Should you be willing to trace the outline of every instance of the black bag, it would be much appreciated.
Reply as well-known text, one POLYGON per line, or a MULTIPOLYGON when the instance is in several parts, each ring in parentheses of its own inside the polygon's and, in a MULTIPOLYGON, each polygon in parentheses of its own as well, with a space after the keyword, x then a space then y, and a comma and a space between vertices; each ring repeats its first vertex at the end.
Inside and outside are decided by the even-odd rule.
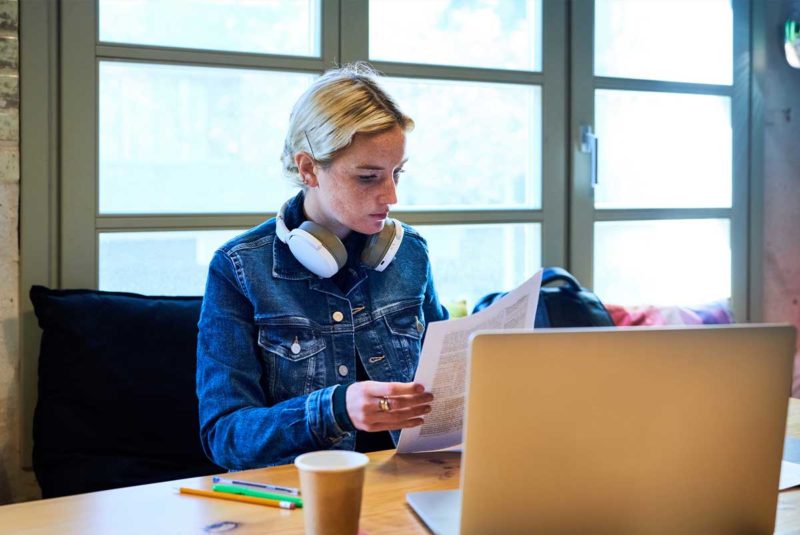
MULTIPOLYGON (((559 327, 615 326, 610 315, 598 297, 590 291, 580 286, 576 278, 567 271, 559 267, 544 268, 541 289, 534 324, 535 328, 559 327), (549 286, 559 281, 561 285, 549 286)), ((485 296, 474 306, 473 313, 480 311, 504 296, 508 292, 495 292, 485 296)))

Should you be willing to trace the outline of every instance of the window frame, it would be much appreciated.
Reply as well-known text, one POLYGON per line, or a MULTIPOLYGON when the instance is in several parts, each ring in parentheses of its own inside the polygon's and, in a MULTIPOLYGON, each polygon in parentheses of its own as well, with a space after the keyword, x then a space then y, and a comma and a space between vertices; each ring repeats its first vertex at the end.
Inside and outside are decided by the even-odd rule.
POLYGON ((61 109, 61 122, 73 135, 62 137, 61 175, 63 216, 61 220, 61 237, 60 281, 63 286, 97 288, 99 234, 106 232, 243 229, 253 227, 275 213, 252 214, 230 213, 206 214, 168 214, 116 215, 99 213, 98 184, 98 70, 100 61, 117 61, 274 70, 305 73, 321 73, 327 65, 333 65, 338 54, 339 24, 339 0, 321 0, 321 26, 320 55, 316 57, 303 57, 267 54, 254 54, 99 42, 98 13, 98 0, 87 2, 63 3, 61 13, 62 88, 61 109))
MULTIPOLYGON (((97 287, 98 277, 97 263, 99 234, 105 232, 148 230, 204 230, 249 228, 273 216, 274 212, 255 213, 119 215, 98 214, 97 183, 97 144, 98 121, 97 74, 99 61, 134 61, 320 73, 334 65, 368 59, 368 0, 322 0, 321 57, 314 58, 114 44, 99 42, 96 1, 71 4, 62 11, 63 88, 62 103, 62 121, 75 135, 64 137, 61 179, 64 185, 62 199, 65 214, 61 226, 62 252, 60 266, 61 282, 68 287, 97 287)), ((372 62, 378 70, 389 76, 463 81, 537 84, 542 86, 542 130, 549 133, 543 137, 542 209, 491 209, 393 210, 394 217, 413 225, 479 224, 488 223, 542 223, 543 264, 566 265, 566 160, 564 144, 566 126, 561 119, 566 112, 566 33, 556 30, 566 25, 566 5, 561 1, 543 0, 543 19, 553 23, 543 24, 543 72, 532 72, 384 62, 372 62)))
POLYGON ((726 219, 730 220, 731 254, 731 305, 735 318, 742 320, 753 319, 750 290, 754 284, 751 271, 752 246, 750 234, 750 219, 757 216, 749 197, 753 178, 750 151, 751 115, 750 62, 739 59, 749 57, 751 45, 751 14, 748 0, 731 0, 733 12, 733 85, 721 85, 605 77, 595 76, 593 71, 594 45, 594 2, 590 0, 577 0, 572 3, 571 28, 584 28, 583 32, 572 32, 570 90, 572 116, 570 121, 572 173, 570 208, 570 269, 586 287, 593 287, 594 271, 594 226, 596 222, 617 221, 687 219, 726 219), (594 126, 594 91, 603 89, 646 91, 668 93, 725 96, 731 98, 732 154, 732 208, 595 209, 590 172, 590 156, 580 150, 581 125, 594 126))
POLYGON ((567 261, 566 233, 567 225, 567 200, 566 123, 563 119, 567 113, 566 87, 567 65, 567 34, 560 30, 567 24, 568 8, 563 0, 542 0, 542 70, 537 72, 381 61, 369 59, 368 0, 342 0, 341 21, 357 21, 347 32, 342 31, 340 44, 343 64, 360 60, 368 61, 378 70, 388 76, 406 78, 423 78, 455 81, 507 83, 540 86, 542 98, 542 196, 541 208, 489 209, 393 210, 395 217, 412 225, 481 224, 514 223, 541 223, 542 265, 565 265, 567 261))

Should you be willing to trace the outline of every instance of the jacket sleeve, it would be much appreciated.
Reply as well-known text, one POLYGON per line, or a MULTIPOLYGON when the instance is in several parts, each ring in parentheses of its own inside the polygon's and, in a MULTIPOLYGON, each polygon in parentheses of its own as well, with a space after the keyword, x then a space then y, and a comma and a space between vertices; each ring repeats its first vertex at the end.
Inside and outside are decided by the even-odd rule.
POLYGON ((233 260, 222 251, 216 251, 211 263, 199 323, 197 354, 197 388, 201 442, 205 452, 216 464, 231 470, 238 470, 292 462, 295 456, 306 451, 330 448, 349 434, 338 426, 334 417, 332 399, 336 385, 269 406, 263 387, 264 381, 252 304, 245 294, 233 260))
POLYGON ((449 319, 449 312, 441 303, 436 292, 431 269, 431 264, 427 252, 427 244, 425 244, 426 262, 426 286, 423 304, 423 313, 425 317, 425 321, 426 327, 430 322, 449 319))

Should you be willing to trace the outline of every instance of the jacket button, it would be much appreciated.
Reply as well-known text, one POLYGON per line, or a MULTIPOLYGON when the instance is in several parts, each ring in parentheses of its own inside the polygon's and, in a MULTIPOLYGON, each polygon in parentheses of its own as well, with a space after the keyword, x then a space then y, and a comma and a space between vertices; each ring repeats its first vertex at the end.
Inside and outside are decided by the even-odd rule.
POLYGON ((343 364, 338 366, 338 372, 340 376, 347 376, 348 372, 349 371, 347 366, 343 364))
POLYGON ((336 323, 341 322, 344 318, 344 317, 343 313, 339 311, 335 311, 332 315, 332 317, 333 321, 338 322, 336 323))

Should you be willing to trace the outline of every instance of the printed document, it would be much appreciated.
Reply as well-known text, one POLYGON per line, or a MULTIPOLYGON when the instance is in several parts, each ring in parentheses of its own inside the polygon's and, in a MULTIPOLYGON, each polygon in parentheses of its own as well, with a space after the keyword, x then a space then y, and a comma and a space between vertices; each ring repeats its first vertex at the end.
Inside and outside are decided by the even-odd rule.
POLYGON ((431 323, 428 327, 414 381, 423 385, 426 390, 433 393, 432 409, 421 426, 402 430, 397 447, 397 453, 410 453, 452 448, 462 443, 466 382, 467 358, 470 336, 477 331, 533 328, 542 276, 542 269, 535 275, 484 310, 467 317, 431 323))

